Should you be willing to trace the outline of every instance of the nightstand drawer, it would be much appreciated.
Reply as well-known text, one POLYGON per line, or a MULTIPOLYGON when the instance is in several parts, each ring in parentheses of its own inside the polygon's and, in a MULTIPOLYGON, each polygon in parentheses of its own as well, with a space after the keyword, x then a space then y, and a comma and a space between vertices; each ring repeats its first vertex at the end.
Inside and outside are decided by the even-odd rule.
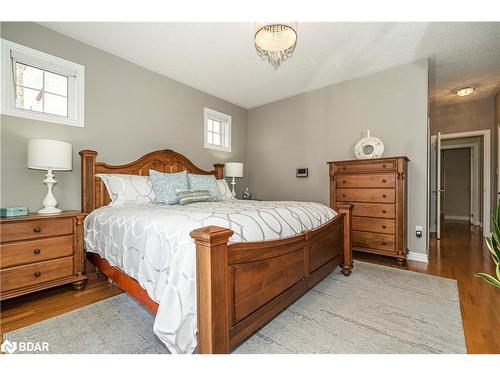
POLYGON ((2 243, 13 241, 39 238, 69 234, 73 234, 73 218, 69 217, 63 218, 55 218, 46 218, 37 220, 4 222, 0 228, 0 237, 2 243))
POLYGON ((25 287, 63 278, 72 276, 73 272, 73 256, 64 258, 35 263, 27 265, 9 268, 0 271, 0 291, 2 292, 25 287))
POLYGON ((71 256, 73 252, 73 236, 66 236, 62 237, 48 238, 43 239, 20 242, 9 243, 0 245, 0 267, 3 269, 9 267, 43 261, 62 257, 71 256))

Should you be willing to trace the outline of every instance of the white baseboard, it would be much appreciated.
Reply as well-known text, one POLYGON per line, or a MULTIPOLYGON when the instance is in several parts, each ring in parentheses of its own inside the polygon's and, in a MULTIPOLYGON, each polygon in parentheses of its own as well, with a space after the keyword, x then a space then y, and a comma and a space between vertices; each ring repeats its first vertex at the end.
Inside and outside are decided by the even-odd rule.
POLYGON ((470 221, 470 218, 466 216, 459 216, 449 215, 445 215, 445 219, 452 220, 457 220, 470 221))
POLYGON ((413 252, 409 252, 407 255, 407 260, 416 261, 421 262, 428 263, 428 258, 427 254, 413 252))

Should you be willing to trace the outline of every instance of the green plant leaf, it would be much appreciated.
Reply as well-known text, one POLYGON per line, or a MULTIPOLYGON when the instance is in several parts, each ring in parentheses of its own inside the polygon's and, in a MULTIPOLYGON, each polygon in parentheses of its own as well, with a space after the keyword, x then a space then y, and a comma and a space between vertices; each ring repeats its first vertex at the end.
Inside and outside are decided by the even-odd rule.
POLYGON ((490 252, 495 263, 496 264, 498 265, 500 260, 500 246, 499 248, 498 243, 493 237, 491 238, 486 238, 486 241, 487 247, 490 252))
POLYGON ((500 280, 500 265, 498 264, 497 263, 496 270, 497 279, 500 280))
POLYGON ((489 283, 499 288, 500 288, 500 281, 496 279, 492 276, 484 273, 475 273, 474 275, 482 278, 489 283))

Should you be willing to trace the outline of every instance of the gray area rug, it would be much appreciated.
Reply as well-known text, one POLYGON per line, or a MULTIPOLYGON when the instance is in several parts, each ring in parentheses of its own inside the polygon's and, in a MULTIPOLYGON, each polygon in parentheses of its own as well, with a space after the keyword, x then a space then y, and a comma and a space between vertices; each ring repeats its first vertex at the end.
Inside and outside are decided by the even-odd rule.
MULTIPOLYGON (((456 281, 357 261, 351 277, 344 277, 338 270, 326 278, 236 349, 235 353, 466 353, 456 281)), ((10 341, 45 341, 49 343, 51 353, 169 353, 152 331, 153 317, 125 293, 111 298, 12 332, 5 335, 10 341)))

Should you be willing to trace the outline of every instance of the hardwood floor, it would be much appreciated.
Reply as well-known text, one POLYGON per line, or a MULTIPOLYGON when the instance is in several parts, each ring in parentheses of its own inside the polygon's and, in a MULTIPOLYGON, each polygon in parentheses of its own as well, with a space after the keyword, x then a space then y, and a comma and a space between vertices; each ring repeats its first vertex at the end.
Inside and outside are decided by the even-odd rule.
POLYGON ((400 268, 392 259, 358 253, 354 258, 375 263, 457 280, 459 292, 461 310, 468 353, 500 353, 500 290, 473 275, 476 272, 480 271, 495 275, 494 265, 479 229, 458 221, 449 221, 442 224, 442 240, 430 239, 429 264, 409 260, 406 265, 400 268))
MULTIPOLYGON (((411 261, 401 268, 393 259, 369 254, 356 253, 355 259, 362 260, 384 265, 458 280, 461 309, 468 353, 500 353, 500 297, 500 290, 473 276, 474 272, 482 271, 494 274, 494 267, 483 239, 478 229, 462 222, 444 222, 442 240, 430 239, 429 264, 411 261)), ((69 285, 3 302, 0 311, 0 332, 7 332, 84 306, 119 294, 121 291, 109 283, 105 277, 101 275, 89 281, 86 288, 80 291, 74 291, 69 285)))

